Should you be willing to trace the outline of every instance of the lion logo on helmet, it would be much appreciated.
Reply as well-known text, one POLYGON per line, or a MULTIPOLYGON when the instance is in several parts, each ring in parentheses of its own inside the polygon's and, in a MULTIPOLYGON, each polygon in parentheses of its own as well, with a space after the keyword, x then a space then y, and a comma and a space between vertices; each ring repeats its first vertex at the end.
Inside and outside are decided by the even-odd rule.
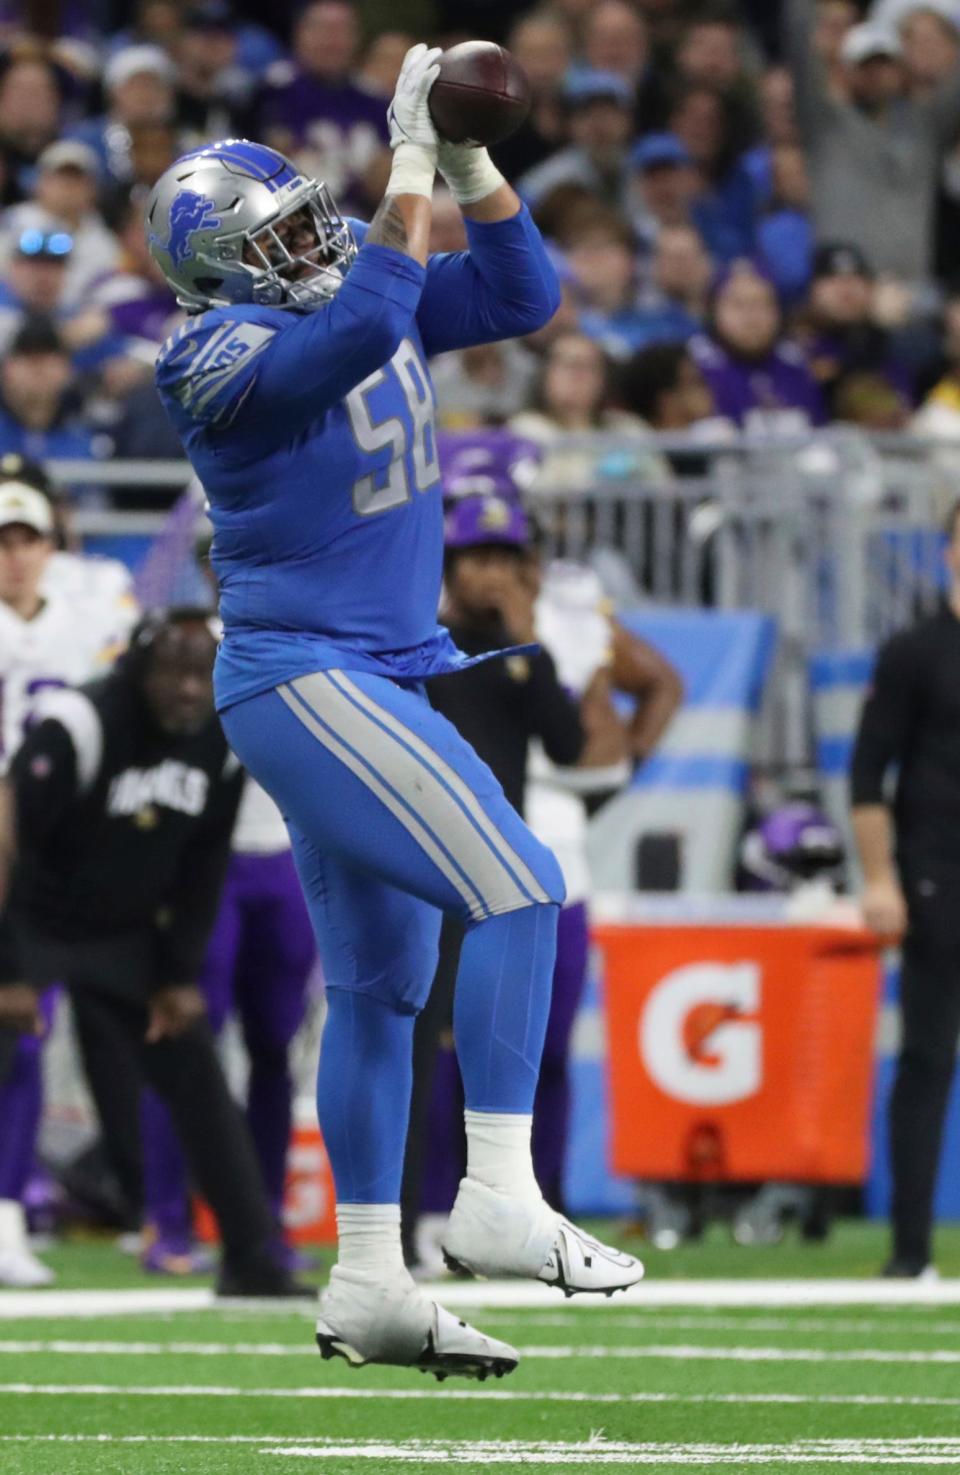
POLYGON ((198 231, 217 228, 222 224, 214 202, 190 189, 182 189, 174 198, 169 211, 169 237, 165 243, 152 231, 148 241, 151 246, 167 253, 175 269, 193 257, 192 238, 198 231))

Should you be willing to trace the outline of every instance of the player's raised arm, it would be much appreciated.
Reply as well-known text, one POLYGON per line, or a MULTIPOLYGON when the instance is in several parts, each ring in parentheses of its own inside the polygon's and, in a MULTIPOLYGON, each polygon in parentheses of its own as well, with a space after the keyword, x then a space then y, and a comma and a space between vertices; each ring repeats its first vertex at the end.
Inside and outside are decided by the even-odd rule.
POLYGON ((560 303, 560 283, 539 231, 525 205, 497 169, 485 148, 440 142, 439 167, 466 220, 469 252, 435 256, 428 263, 427 280, 416 315, 427 355, 533 332, 550 320, 560 303))
POLYGON ((429 91, 438 73, 439 48, 428 49, 422 42, 407 52, 388 114, 393 161, 386 193, 366 236, 366 245, 380 244, 410 256, 423 267, 427 263, 431 216, 431 200, 437 164, 438 140, 428 109, 429 91))
POLYGON ((390 360, 409 331, 423 285, 430 230, 432 193, 437 164, 437 137, 428 113, 427 98, 436 73, 438 50, 419 44, 407 53, 389 112, 393 164, 386 194, 340 289, 324 310, 294 324, 265 356, 250 397, 244 401, 243 422, 258 434, 260 450, 266 436, 279 441, 297 430, 390 360))
POLYGON ((419 44, 407 54, 389 112, 393 163, 386 195, 360 249, 325 186, 303 176, 277 151, 242 140, 225 140, 183 157, 159 180, 147 205, 147 228, 150 247, 182 305, 195 314, 164 347, 157 365, 161 394, 187 414, 186 426, 232 429, 231 454, 243 456, 245 443, 256 436, 258 450, 285 442, 389 361, 410 329, 424 283, 438 142, 426 104, 439 53, 419 44))

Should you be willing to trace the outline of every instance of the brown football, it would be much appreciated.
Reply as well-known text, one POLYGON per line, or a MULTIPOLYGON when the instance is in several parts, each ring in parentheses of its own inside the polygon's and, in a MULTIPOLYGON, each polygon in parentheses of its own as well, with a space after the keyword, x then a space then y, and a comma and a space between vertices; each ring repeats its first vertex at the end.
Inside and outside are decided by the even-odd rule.
POLYGON ((517 130, 528 114, 531 101, 529 82, 523 69, 508 51, 492 42, 468 41, 452 47, 441 54, 439 74, 429 93, 429 111, 438 133, 449 142, 489 146, 501 142, 517 130))

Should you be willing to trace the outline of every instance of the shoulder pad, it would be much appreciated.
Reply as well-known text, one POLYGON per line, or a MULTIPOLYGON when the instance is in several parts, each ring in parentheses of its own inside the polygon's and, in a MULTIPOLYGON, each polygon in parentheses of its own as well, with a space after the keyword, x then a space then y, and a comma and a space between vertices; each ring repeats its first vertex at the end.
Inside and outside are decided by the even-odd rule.
POLYGON ((265 314, 251 314, 242 309, 215 309, 188 320, 178 328, 162 347, 157 361, 157 380, 161 392, 170 396, 195 420, 222 426, 231 424, 256 379, 258 359, 278 332, 279 325, 265 320, 265 314))

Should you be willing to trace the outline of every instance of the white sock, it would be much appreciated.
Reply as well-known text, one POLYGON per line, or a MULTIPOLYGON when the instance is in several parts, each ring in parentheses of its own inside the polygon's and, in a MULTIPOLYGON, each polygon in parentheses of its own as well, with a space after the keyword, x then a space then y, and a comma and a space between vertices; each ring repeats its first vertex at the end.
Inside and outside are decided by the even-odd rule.
POLYGON ((17 1200, 0 1199, 0 1248, 10 1251, 25 1251, 28 1247, 28 1241, 25 1215, 21 1203, 17 1200))
POLYGON ((531 1152, 532 1114, 488 1113, 467 1109, 464 1113, 467 1139, 467 1177, 512 1197, 539 1202, 542 1196, 534 1175, 531 1152))
POLYGON ((400 1232, 400 1206, 393 1204, 338 1204, 336 1210, 338 1233, 338 1265, 344 1268, 367 1271, 375 1279, 387 1279, 404 1269, 400 1232))

